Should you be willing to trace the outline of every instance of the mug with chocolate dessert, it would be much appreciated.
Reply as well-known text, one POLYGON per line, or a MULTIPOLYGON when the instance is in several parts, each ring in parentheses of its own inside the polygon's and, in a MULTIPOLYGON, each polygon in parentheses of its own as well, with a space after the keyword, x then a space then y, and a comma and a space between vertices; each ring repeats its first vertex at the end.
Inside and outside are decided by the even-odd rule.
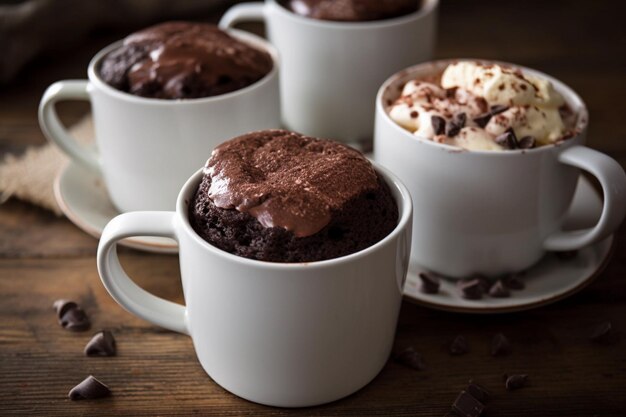
POLYGON ((106 226, 99 244, 97 259, 100 276, 111 296, 128 311, 159 326, 191 336, 201 365, 215 382, 236 395, 263 404, 288 407, 309 406, 329 402, 351 394, 371 381, 385 364, 391 352, 410 252, 412 205, 408 191, 392 173, 372 163, 359 152, 340 143, 318 139, 283 130, 264 130, 243 135, 217 146, 205 166, 190 177, 178 196, 175 212, 136 212, 120 214, 106 226), (115 248, 120 239, 139 235, 170 237, 178 241, 185 306, 158 298, 135 285, 122 269, 115 248))
POLYGON ((213 25, 183 22, 168 22, 139 31, 103 49, 92 59, 88 69, 88 80, 70 80, 54 83, 46 91, 40 103, 39 116, 41 127, 48 139, 56 144, 76 162, 87 168, 101 172, 113 203, 119 211, 173 209, 176 195, 186 180, 203 161, 205 153, 228 137, 259 129, 279 127, 278 54, 269 43, 255 35, 235 30, 225 32, 213 25), (55 104, 64 100, 85 100, 91 102, 97 149, 80 146, 63 127, 56 113, 55 104))
POLYGON ((267 28, 268 38, 281 54, 281 91, 282 119, 285 127, 311 135, 334 138, 346 142, 371 141, 373 133, 374 108, 373 103, 379 86, 385 79, 398 70, 432 58, 435 36, 438 0, 268 0, 263 2, 234 5, 222 18, 219 27, 228 28, 245 21, 265 21, 267 28))
POLYGON ((626 214, 626 176, 620 165, 610 157, 584 146, 589 112, 580 97, 565 84, 536 70, 505 63, 469 60, 446 60, 421 64, 399 72, 384 83, 377 96, 374 160, 390 168, 404 181, 414 198, 414 225, 411 264, 453 278, 469 277, 475 274, 498 276, 523 270, 533 265, 548 251, 571 251, 598 242, 616 230, 626 214), (604 194, 604 207, 596 226, 584 230, 563 231, 561 227, 571 203, 581 169, 596 177, 604 194))

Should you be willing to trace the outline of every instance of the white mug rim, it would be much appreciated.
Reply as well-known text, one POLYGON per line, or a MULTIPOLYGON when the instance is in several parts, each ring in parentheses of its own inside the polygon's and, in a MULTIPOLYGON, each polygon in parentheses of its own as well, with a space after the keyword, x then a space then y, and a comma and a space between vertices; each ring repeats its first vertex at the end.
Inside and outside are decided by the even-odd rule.
POLYGON ((568 85, 554 77, 537 70, 516 64, 495 60, 472 58, 456 58, 452 59, 443 59, 424 62, 399 71, 388 78, 380 87, 376 97, 376 111, 381 113, 385 123, 390 124, 401 134, 417 143, 434 147, 449 152, 467 155, 476 155, 498 157, 516 157, 523 154, 546 152, 559 147, 567 148, 579 143, 581 135, 586 131, 589 121, 589 115, 587 106, 580 96, 568 85), (550 144, 540 146, 530 149, 520 149, 500 151, 470 150, 450 145, 437 143, 430 139, 415 135, 401 126, 391 118, 385 108, 383 96, 398 79, 406 78, 411 74, 417 72, 425 67, 441 68, 448 64, 461 61, 469 61, 502 65, 519 69, 523 72, 544 78, 551 82, 559 92, 565 92, 570 98, 565 101, 570 105, 578 101, 577 120, 574 128, 575 132, 573 137, 550 144))
POLYGON ((411 13, 405 15, 384 19, 369 21, 337 21, 316 19, 296 14, 280 4, 277 0, 265 0, 277 9, 281 15, 289 17, 299 24, 319 27, 325 29, 365 30, 389 27, 419 20, 431 14, 437 7, 440 0, 423 0, 424 4, 417 10, 411 13))
POLYGON ((243 42, 252 41, 251 46, 262 49, 271 55, 273 65, 271 70, 265 76, 253 83, 247 86, 227 93, 206 97, 182 99, 166 99, 145 97, 134 95, 130 93, 116 89, 105 82, 100 76, 97 69, 101 60, 108 54, 122 45, 123 39, 117 41, 101 49, 91 60, 88 66, 88 76, 89 80, 94 86, 112 96, 120 99, 140 104, 161 106, 174 105, 178 106, 185 105, 192 105, 218 102, 222 100, 227 100, 240 95, 247 94, 253 90, 261 88, 267 84, 278 75, 280 61, 278 52, 274 46, 266 40, 249 32, 236 29, 228 29, 224 30, 243 42))
POLYGON ((335 258, 318 261, 306 262, 292 262, 294 263, 264 261, 247 258, 230 253, 214 246, 198 235, 189 222, 188 208, 193 195, 203 177, 204 168, 199 169, 186 181, 179 194, 176 205, 176 216, 183 228, 185 233, 189 234, 198 245, 216 255, 244 265, 266 269, 295 270, 306 268, 320 268, 333 267, 339 264, 353 261, 371 254, 398 236, 405 230, 412 215, 412 201, 409 191, 396 175, 376 163, 372 162, 376 172, 380 174, 390 189, 395 188, 400 197, 396 202, 398 206, 399 214, 397 223, 393 230, 380 240, 372 245, 353 253, 335 258))

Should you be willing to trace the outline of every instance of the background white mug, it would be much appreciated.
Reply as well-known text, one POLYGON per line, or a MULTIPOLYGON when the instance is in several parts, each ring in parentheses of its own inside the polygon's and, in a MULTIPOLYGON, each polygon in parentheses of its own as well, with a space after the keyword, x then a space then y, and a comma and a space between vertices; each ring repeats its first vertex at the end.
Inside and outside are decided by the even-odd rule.
POLYGON ((103 57, 120 46, 121 42, 113 44, 99 52, 88 65, 88 80, 71 80, 54 83, 45 92, 40 103, 39 114, 40 125, 47 138, 58 146, 74 160, 89 169, 101 171, 113 203, 121 212, 137 210, 172 210, 179 190, 196 168, 203 165, 214 147, 224 141, 249 131, 280 127, 278 71, 279 64, 276 50, 265 40, 249 33, 233 30, 228 33, 241 40, 271 54, 274 66, 270 73, 252 85, 229 93, 204 98, 177 100, 144 98, 114 89, 101 79, 98 72, 100 62, 103 57), (63 100, 86 100, 91 102, 97 150, 79 145, 61 124, 55 110, 55 103, 63 100))
POLYGON ((441 72, 451 61, 436 61, 408 68, 391 77, 381 86, 376 102, 376 121, 374 145, 374 160, 396 173, 411 192, 414 204, 414 216, 411 267, 420 266, 450 277, 465 277, 477 274, 492 276, 523 270, 538 261, 546 251, 562 251, 578 249, 603 239, 619 226, 626 212, 626 176, 621 166, 613 159, 599 152, 583 146, 588 122, 588 112, 581 98, 570 88, 558 80, 537 71, 517 66, 525 73, 548 79, 578 116, 576 128, 580 132, 572 138, 559 143, 528 150, 500 151, 465 151, 418 137, 401 127, 388 116, 386 102, 397 99, 402 85, 408 81, 441 72), (589 230, 561 232, 561 226, 574 194, 581 168, 598 178, 604 193, 604 206, 599 223, 589 230))
POLYGON ((383 169, 377 169, 389 186, 399 208, 399 222, 390 234, 372 246, 350 255, 330 260, 306 263, 270 263, 239 257, 212 246, 195 233, 188 220, 188 205, 202 177, 202 169, 191 177, 180 192, 176 212, 136 212, 122 214, 111 221, 103 231, 97 254, 98 269, 104 285, 115 300, 131 313, 160 326, 191 335, 200 363, 213 380, 230 392, 249 400, 273 406, 296 407, 326 403, 351 394, 371 381, 386 363, 392 347, 410 251, 412 206, 409 193, 397 178, 383 169), (182 282, 186 307, 161 299, 138 287, 124 272, 117 257, 116 241, 136 235, 169 237, 178 240, 182 282))
POLYGON ((384 20, 361 22, 343 22, 320 20, 299 16, 282 6, 275 0, 268 0, 264 2, 234 5, 221 19, 219 27, 228 28, 242 21, 265 21, 268 38, 277 48, 281 56, 281 99, 283 125, 289 129, 310 135, 344 141, 371 140, 373 133, 374 109, 373 103, 380 84, 388 77, 398 70, 432 58, 435 39, 438 0, 424 0, 420 10, 408 15, 384 20))

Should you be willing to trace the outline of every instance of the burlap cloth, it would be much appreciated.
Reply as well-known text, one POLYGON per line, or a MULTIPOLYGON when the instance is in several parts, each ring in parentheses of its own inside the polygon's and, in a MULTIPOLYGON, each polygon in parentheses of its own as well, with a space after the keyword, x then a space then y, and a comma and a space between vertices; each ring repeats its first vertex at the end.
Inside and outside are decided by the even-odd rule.
MULTIPOLYGON (((68 161, 68 157, 53 144, 48 143, 44 145, 30 148, 21 156, 7 155, 0 163, 0 203, 12 197, 34 204, 52 211, 59 216, 63 215, 54 197, 53 186, 54 180, 62 168, 68 161)), ((80 142, 85 144, 93 141, 93 130, 91 116, 87 116, 82 120, 70 128, 70 133, 80 142)))

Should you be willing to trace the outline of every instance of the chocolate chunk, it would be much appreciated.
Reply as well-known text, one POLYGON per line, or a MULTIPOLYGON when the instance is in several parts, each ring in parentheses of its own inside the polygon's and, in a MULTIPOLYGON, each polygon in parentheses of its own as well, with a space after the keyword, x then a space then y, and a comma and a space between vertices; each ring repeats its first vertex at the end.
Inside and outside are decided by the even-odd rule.
POLYGON ((53 307, 55 310, 57 314, 58 319, 60 320, 67 311, 78 307, 78 305, 73 301, 62 299, 58 299, 60 300, 56 300, 53 304, 53 307))
POLYGON ((479 417, 482 413, 484 409, 484 405, 466 391, 462 391, 457 397, 452 405, 452 409, 456 412, 463 417, 479 417))
POLYGON ((445 90, 446 98, 453 98, 456 94, 456 90, 457 92, 458 87, 450 87, 452 88, 448 88, 445 90))
POLYGON ((453 121, 450 121, 446 124, 445 131, 446 136, 450 137, 454 137, 455 136, 460 132, 461 128, 461 127, 457 122, 453 121))
POLYGON ((613 341, 614 338, 613 335, 612 323, 609 321, 605 321, 596 326, 590 335, 590 340, 596 343, 603 344, 607 344, 613 341))
POLYGON ((536 141, 534 137, 530 136, 525 136, 518 140, 518 145, 520 149, 531 149, 535 147, 536 145, 536 141))
POLYGON ((578 250, 571 250, 569 251, 560 251, 554 252, 556 257, 561 260, 570 260, 576 258, 578 254, 578 250))
POLYGON ((483 290, 481 285, 481 281, 478 279, 471 279, 473 280, 463 281, 459 286, 459 288, 463 297, 470 300, 476 300, 481 299, 483 294, 483 290))
POLYGON ((451 344, 449 350, 451 355, 461 355, 466 353, 469 352, 469 345, 465 337, 461 335, 457 335, 456 337, 451 344))
POLYGON ((63 328, 74 331, 84 331, 90 329, 90 322, 84 310, 79 307, 68 309, 61 318, 60 323, 63 328))
POLYGON ((493 115, 489 112, 480 115, 472 119, 479 127, 483 128, 487 125, 493 115))
POLYGON ((84 380, 73 388, 70 391, 68 395, 71 400, 94 399, 105 397, 110 395, 111 393, 110 389, 104 384, 94 377, 95 376, 90 375, 84 380))
POLYGON ((413 369, 417 370, 421 370, 426 369, 422 358, 420 354, 416 352, 413 347, 409 347, 394 355, 394 360, 399 363, 413 369))
POLYGON ((435 135, 440 135, 444 133, 445 132, 446 124, 445 120, 442 117, 438 116, 431 116, 431 124, 435 135))
POLYGON ((103 330, 95 334, 85 347, 84 352, 87 356, 116 356, 116 342, 111 332, 107 330, 103 330))
POLYGON ((518 148, 517 140, 513 129, 509 128, 503 133, 495 138, 496 143, 505 148, 510 150, 518 148))
POLYGON ((461 112, 457 114, 456 113, 454 120, 457 125, 461 127, 461 128, 465 126, 467 120, 467 116, 466 113, 462 112, 461 112))
POLYGON ((490 395, 489 391, 480 385, 476 383, 471 379, 467 388, 467 392, 471 395, 477 400, 484 404, 486 404, 489 400, 490 395))
POLYGON ((410 116, 412 118, 417 118, 419 116, 419 112, 414 110, 415 111, 411 111, 410 116))
POLYGON ((505 382, 505 386, 508 391, 515 390, 519 389, 525 386, 527 382, 528 375, 524 374, 514 374, 516 375, 511 375, 507 377, 505 382))
POLYGON ((504 105, 495 105, 490 107, 490 114, 493 116, 503 112, 509 109, 509 107, 504 105))
POLYGON ((431 274, 423 273, 419 273, 419 277, 421 280, 421 286, 420 288, 423 293, 430 294, 434 294, 438 293, 440 286, 440 279, 435 276, 431 274))
POLYGON ((491 297, 498 298, 505 298, 510 297, 510 291, 500 279, 493 284, 489 290, 489 294, 491 297))
POLYGON ((502 333, 498 333, 492 338, 491 349, 491 356, 503 356, 510 353, 512 349, 511 348, 511 343, 502 333))
POLYGON ((522 290, 525 288, 525 284, 521 279, 520 274, 513 274, 508 276, 503 279, 504 284, 508 289, 515 290, 522 290))

